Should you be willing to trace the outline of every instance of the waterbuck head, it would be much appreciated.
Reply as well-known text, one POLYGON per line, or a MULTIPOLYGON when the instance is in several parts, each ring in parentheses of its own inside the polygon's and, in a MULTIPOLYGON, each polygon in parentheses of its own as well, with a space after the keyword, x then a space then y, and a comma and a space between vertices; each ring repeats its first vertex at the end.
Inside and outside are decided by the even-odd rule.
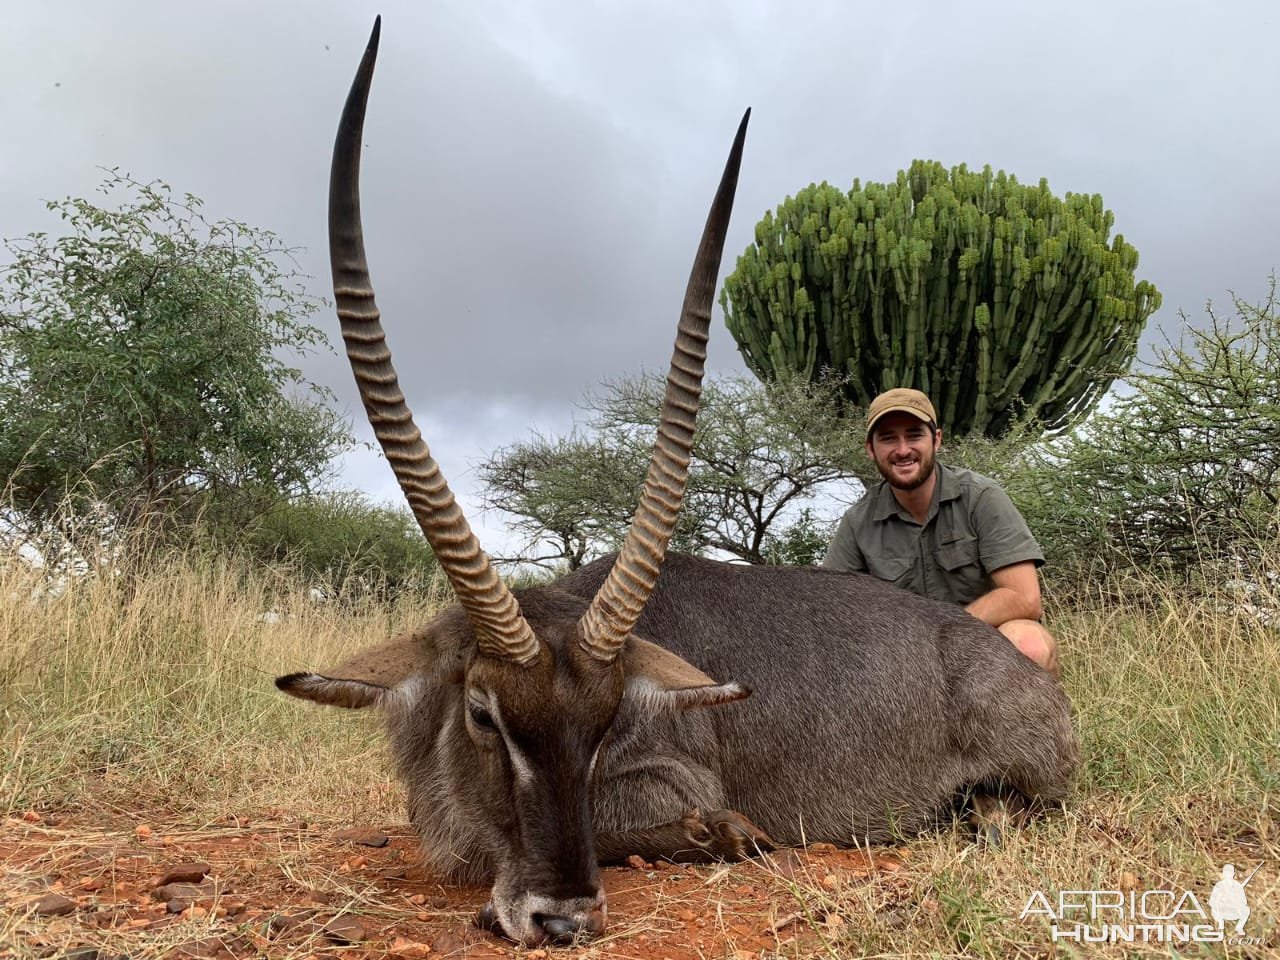
POLYGON ((493 899, 484 916, 513 939, 532 944, 598 934, 605 925, 605 903, 597 872, 591 809, 591 781, 624 695, 642 700, 649 711, 674 710, 738 699, 746 692, 735 684, 719 684, 685 661, 632 633, 655 582, 682 501, 702 377, 711 307, 748 118, 742 121, 707 221, 687 288, 654 453, 633 522, 613 570, 591 602, 548 587, 521 592, 519 599, 504 585, 474 536, 411 417, 391 362, 368 273, 360 219, 358 181, 362 129, 381 23, 374 29, 343 111, 334 149, 329 198, 330 245, 335 297, 346 349, 371 424, 419 524, 450 581, 458 601, 425 626, 325 672, 281 676, 276 685, 295 696, 344 707, 379 706, 387 716, 395 760, 410 792, 410 812, 430 864, 458 879, 493 879, 493 899))

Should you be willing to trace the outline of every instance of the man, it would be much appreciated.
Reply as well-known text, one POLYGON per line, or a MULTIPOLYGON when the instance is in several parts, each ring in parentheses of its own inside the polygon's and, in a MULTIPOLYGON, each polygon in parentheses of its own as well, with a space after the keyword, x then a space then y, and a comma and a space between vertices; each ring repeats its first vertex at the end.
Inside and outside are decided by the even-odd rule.
POLYGON ((964 605, 967 612, 999 629, 1022 653, 1056 676, 1058 668, 1054 639, 1039 622, 1043 610, 1037 568, 1045 559, 1025 522, 1004 491, 991 479, 964 469, 948 467, 935 461, 943 439, 931 401, 919 390, 897 388, 878 395, 868 409, 866 450, 884 479, 844 514, 821 566, 838 570, 866 572, 919 594, 964 605))

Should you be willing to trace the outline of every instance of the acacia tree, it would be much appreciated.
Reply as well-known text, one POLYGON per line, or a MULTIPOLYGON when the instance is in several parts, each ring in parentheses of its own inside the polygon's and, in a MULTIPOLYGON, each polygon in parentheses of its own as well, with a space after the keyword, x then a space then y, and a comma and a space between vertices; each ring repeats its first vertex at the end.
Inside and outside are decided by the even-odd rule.
POLYGON ((346 423, 325 404, 326 395, 280 357, 319 347, 323 334, 304 320, 320 302, 304 292, 287 259, 289 251, 272 233, 233 221, 205 219, 199 198, 177 197, 160 182, 142 183, 113 172, 100 191, 121 201, 114 210, 79 198, 48 203, 68 230, 55 240, 40 232, 4 243, 11 260, 0 269, 0 468, 8 504, 36 518, 51 517, 72 497, 109 506, 116 524, 171 517, 218 498, 286 496, 307 490, 324 475, 330 459, 352 441, 346 423))
MULTIPOLYGON (((566 437, 550 438, 539 435, 497 451, 479 466, 479 474, 486 488, 484 506, 501 510, 513 517, 510 527, 524 538, 522 548, 516 556, 495 558, 505 562, 529 562, 544 566, 564 564, 572 571, 603 552, 620 547, 636 503, 649 452, 633 447, 625 437, 606 438, 577 430, 566 437)), ((681 549, 687 531, 679 527, 675 537, 676 549, 681 549)))
POLYGON ((749 368, 764 380, 790 374, 812 379, 832 371, 844 377, 850 407, 864 409, 876 393, 892 387, 915 387, 930 395, 948 435, 999 437, 1018 421, 1034 420, 1057 432, 1080 420, 1132 362, 1140 332, 1161 298, 1152 284, 1134 280, 1139 254, 1121 235, 1109 236, 1115 219, 1098 195, 1054 195, 1044 180, 1032 187, 1004 174, 916 161, 890 184, 855 182, 847 193, 826 183, 806 187, 764 216, 720 296, 727 323, 749 368))
MULTIPOLYGON (((677 550, 720 553, 752 563, 810 563, 820 557, 831 525, 815 511, 815 501, 841 482, 865 476, 868 467, 861 453, 861 440, 838 411, 839 384, 787 380, 767 385, 743 377, 709 381, 704 387, 686 493, 673 543, 677 550)), ((488 490, 486 504, 512 514, 527 543, 519 559, 567 563, 571 568, 620 545, 635 508, 651 450, 664 384, 660 377, 650 376, 609 383, 585 404, 589 415, 583 428, 562 439, 539 438, 495 452, 478 470, 488 490)))
POLYGON ((1070 566, 1088 575, 1100 563, 1119 556, 1147 567, 1185 576, 1214 561, 1236 563, 1254 555, 1260 546, 1280 544, 1280 310, 1273 276, 1267 296, 1256 305, 1233 295, 1234 316, 1224 316, 1209 303, 1205 322, 1196 326, 1185 316, 1182 340, 1157 351, 1154 361, 1126 377, 1124 391, 1079 430, 1046 447, 1030 451, 1033 456, 1009 478, 1009 490, 1045 543, 1070 566))

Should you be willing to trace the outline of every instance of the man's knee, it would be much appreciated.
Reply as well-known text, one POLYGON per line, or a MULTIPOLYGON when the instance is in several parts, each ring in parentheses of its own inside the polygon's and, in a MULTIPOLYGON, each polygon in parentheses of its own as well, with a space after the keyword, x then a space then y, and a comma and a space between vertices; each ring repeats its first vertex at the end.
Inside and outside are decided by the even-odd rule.
POLYGON ((1019 619, 1006 622, 997 628, 1013 643, 1018 650, 1038 665, 1057 676, 1058 672, 1056 645, 1053 636, 1038 622, 1033 620, 1019 619))

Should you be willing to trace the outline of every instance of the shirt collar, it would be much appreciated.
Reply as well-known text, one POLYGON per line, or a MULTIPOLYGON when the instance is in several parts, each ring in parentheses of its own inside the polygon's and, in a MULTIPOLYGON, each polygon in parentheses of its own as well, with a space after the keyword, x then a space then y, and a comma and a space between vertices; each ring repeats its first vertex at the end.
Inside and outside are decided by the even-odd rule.
MULTIPOLYGON (((935 467, 936 483, 933 502, 935 506, 944 502, 960 498, 961 494, 960 486, 951 469, 938 462, 935 467)), ((880 482, 872 517, 876 521, 883 521, 900 514, 902 510, 888 482, 883 480, 880 482)), ((931 515, 935 512, 931 509, 931 515)))
POLYGON ((940 503, 960 498, 961 494, 961 488, 953 470, 938 462, 937 467, 938 481, 936 493, 936 501, 940 503))

